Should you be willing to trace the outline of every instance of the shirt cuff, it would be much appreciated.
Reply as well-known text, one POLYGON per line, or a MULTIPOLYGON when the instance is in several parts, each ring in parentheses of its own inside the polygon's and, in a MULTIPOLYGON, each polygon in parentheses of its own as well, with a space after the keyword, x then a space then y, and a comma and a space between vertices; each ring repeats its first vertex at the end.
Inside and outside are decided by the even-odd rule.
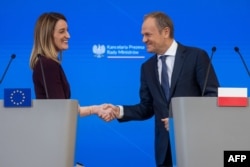
POLYGON ((123 106, 119 105, 116 106, 118 106, 120 111, 119 115, 117 119, 121 119, 122 118, 124 114, 124 110, 123 106))

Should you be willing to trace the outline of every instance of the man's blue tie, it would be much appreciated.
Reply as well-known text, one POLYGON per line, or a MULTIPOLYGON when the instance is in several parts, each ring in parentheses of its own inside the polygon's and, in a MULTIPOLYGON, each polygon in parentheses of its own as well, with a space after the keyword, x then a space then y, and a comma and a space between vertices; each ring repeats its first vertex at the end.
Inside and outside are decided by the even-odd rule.
POLYGON ((169 95, 170 97, 169 93, 170 95, 169 90, 169 79, 167 71, 167 67, 166 62, 167 55, 162 55, 164 56, 160 56, 160 58, 162 62, 162 66, 161 79, 161 85, 164 91, 165 95, 167 99, 168 102, 169 100, 169 95))

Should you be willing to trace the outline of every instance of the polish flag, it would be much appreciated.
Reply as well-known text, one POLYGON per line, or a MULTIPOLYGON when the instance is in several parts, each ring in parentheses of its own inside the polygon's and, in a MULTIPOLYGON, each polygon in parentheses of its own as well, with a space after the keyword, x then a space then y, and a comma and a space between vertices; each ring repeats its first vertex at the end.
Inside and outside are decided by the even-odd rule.
POLYGON ((248 106, 247 88, 218 88, 218 106, 223 107, 244 107, 248 106))

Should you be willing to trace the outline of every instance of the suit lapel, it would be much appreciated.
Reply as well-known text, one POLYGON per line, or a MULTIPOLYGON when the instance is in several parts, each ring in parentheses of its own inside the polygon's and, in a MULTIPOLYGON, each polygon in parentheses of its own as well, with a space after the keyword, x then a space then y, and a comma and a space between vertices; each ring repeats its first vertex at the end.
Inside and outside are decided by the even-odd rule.
POLYGON ((171 98, 173 94, 175 89, 176 83, 180 74, 182 67, 183 67, 184 59, 185 58, 183 53, 185 52, 185 47, 182 45, 178 43, 178 46, 175 59, 173 72, 172 74, 171 83, 170 96, 171 98))

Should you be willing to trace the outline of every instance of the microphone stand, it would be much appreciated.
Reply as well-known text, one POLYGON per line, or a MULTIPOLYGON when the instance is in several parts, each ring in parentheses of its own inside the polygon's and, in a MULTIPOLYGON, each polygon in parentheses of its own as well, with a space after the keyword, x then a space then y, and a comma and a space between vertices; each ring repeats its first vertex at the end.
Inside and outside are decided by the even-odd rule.
POLYGON ((1 84, 5 76, 12 61, 16 56, 17 55, 13 54, 11 55, 11 59, 10 59, 8 64, 1 78, 0 83, 1 84))
POLYGON ((205 91, 207 84, 209 74, 211 66, 212 59, 215 51, 216 51, 216 47, 212 47, 212 52, 209 62, 207 70, 205 79, 203 88, 202 92, 202 96, 204 96, 205 91))

